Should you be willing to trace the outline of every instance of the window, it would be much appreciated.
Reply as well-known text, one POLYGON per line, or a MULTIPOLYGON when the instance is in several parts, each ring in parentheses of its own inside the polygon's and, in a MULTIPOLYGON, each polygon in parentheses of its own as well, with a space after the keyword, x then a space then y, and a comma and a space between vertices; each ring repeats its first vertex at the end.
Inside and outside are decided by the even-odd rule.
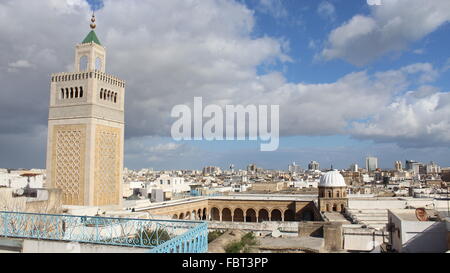
POLYGON ((102 62, 101 58, 97 57, 96 60, 95 67, 96 65, 96 70, 102 70, 102 62))
POLYGON ((88 67, 88 58, 87 56, 83 56, 80 58, 79 69, 81 71, 87 71, 88 67))
POLYGON ((80 87, 80 98, 83 98, 83 94, 84 96, 83 91, 83 87, 80 87))

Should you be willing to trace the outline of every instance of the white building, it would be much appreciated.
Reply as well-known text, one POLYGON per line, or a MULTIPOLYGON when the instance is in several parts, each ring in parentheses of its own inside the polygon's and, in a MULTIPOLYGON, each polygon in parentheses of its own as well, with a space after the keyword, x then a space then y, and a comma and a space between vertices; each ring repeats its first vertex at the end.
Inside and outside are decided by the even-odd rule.
POLYGON ((185 184, 185 179, 181 177, 173 177, 169 175, 165 174, 164 174, 160 176, 155 180, 156 181, 151 182, 147 188, 147 189, 152 188, 156 188, 161 189, 165 192, 179 193, 188 192, 192 189, 190 187, 186 182, 185 184))
POLYGON ((25 172, 15 172, 11 173, 5 172, 0 172, 0 187, 4 187, 16 189, 29 187, 35 189, 43 188, 44 180, 44 174, 34 174, 34 173, 29 175, 25 172))
POLYGON ((294 162, 292 164, 288 166, 288 170, 291 174, 294 173, 300 173, 302 171, 300 166, 298 165, 294 162))
POLYGON ((299 180, 297 181, 293 181, 289 183, 290 186, 294 188, 304 189, 305 188, 318 188, 318 184, 320 182, 317 180, 312 181, 310 180, 299 180))
POLYGON ((445 253, 448 249, 448 228, 446 222, 442 221, 434 221, 430 220, 426 221, 421 221, 417 218, 415 209, 393 209, 388 211, 388 229, 391 247, 395 252, 404 253, 445 253))
POLYGON ((426 165, 426 170, 427 174, 439 174, 441 171, 441 169, 439 165, 438 165, 434 162, 430 162, 430 163, 426 165))

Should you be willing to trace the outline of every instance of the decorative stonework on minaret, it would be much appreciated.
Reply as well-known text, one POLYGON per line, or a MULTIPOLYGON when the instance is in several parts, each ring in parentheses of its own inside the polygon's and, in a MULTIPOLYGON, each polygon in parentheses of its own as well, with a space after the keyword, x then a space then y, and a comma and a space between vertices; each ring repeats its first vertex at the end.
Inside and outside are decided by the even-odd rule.
POLYGON ((121 204, 124 131, 124 114, 125 82, 106 73, 106 50, 101 44, 95 32, 96 26, 96 19, 94 14, 91 20, 91 30, 82 43, 77 45, 75 51, 75 63, 74 72, 53 74, 51 78, 51 88, 48 130, 47 160, 48 186, 62 190, 63 204, 68 205, 91 206, 108 206, 121 204))

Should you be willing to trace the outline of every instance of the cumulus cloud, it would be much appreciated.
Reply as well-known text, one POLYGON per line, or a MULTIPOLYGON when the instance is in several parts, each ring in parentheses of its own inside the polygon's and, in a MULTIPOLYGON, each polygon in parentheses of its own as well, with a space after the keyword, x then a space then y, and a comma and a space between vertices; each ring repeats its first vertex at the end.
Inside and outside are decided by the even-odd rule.
POLYGON ((408 92, 405 96, 400 97, 379 113, 375 115, 371 121, 366 123, 354 123, 352 131, 356 137, 363 138, 367 138, 381 142, 394 142, 403 147, 414 147, 447 146, 450 142, 450 94, 438 92, 433 88, 425 86, 415 91, 408 92))
POLYGON ((388 1, 383 1, 382 5, 372 7, 370 15, 356 15, 347 22, 332 31, 329 36, 326 48, 321 52, 321 56, 326 60, 337 59, 343 59, 355 65, 364 65, 377 58, 391 52, 400 51, 406 49, 409 44, 420 39, 433 32, 438 28, 450 20, 450 1, 444 0, 422 1, 424 0, 392 0, 388 1))
POLYGON ((269 14, 276 18, 284 18, 288 16, 288 12, 283 3, 282 0, 258 0, 259 3, 258 3, 257 7, 259 11, 264 13, 269 14))
MULTIPOLYGON (((347 75, 331 83, 291 83, 279 72, 258 73, 258 68, 263 65, 270 68, 273 64, 289 62, 290 58, 287 53, 288 42, 268 36, 254 37, 254 13, 245 6, 235 1, 215 0, 184 1, 180 0, 152 1, 126 0, 106 0, 103 8, 97 12, 97 33, 101 41, 107 48, 107 72, 126 80, 126 158, 131 162, 140 162, 143 157, 152 162, 164 156, 174 161, 181 158, 190 159, 203 157, 213 159, 211 153, 200 153, 191 147, 170 142, 148 142, 148 136, 170 137, 170 127, 175 120, 170 117, 172 107, 179 104, 193 105, 193 97, 202 96, 205 104, 233 104, 280 105, 280 128, 283 136, 304 135, 329 135, 353 133, 358 136, 379 138, 388 122, 389 114, 380 114, 381 109, 401 97, 414 84, 431 84, 438 74, 431 64, 424 63, 414 64, 388 71, 377 72, 359 71, 347 75), (367 120, 375 116, 371 123, 350 123, 354 121, 367 120), (378 125, 377 130, 371 130, 373 124, 378 125)), ((9 37, 0 43, 0 80, 3 86, 0 95, 0 139, 0 150, 10 150, 18 141, 9 141, 7 135, 23 136, 19 139, 27 139, 35 133, 37 128, 44 128, 47 124, 50 73, 67 71, 73 64, 74 48, 89 32, 90 6, 83 0, 53 1, 4 0, 0 4, 0 22, 11 27, 0 29, 0 37, 9 37), (15 66, 22 73, 4 73, 15 66)), ((438 122, 427 128, 423 122, 417 126, 438 135, 446 133, 445 124, 438 122)), ((431 98, 440 92, 433 89, 422 98, 431 98)), ((445 109, 444 95, 439 95, 439 101, 445 109)), ((367 32, 372 23, 368 22, 361 32, 367 32)), ((394 142, 399 138, 387 134, 394 142)), ((439 120, 436 114, 429 118, 439 120)), ((419 111, 420 107, 416 106, 412 109, 419 111)), ((43 153, 41 163, 46 159, 43 153)))
POLYGON ((323 18, 328 19, 334 21, 336 17, 336 10, 334 5, 328 1, 322 1, 319 5, 317 9, 317 13, 323 18))

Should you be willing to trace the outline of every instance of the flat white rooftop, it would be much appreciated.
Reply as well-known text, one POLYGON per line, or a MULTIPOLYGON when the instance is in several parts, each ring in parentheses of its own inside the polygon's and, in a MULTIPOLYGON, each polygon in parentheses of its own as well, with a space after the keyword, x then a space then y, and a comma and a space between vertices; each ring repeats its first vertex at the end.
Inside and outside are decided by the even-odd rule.
POLYGON ((287 195, 267 194, 238 194, 234 195, 223 196, 211 197, 207 198, 210 200, 236 200, 259 201, 268 201, 266 200, 273 201, 313 201, 318 199, 318 198, 317 194, 307 195, 309 194, 297 195, 287 195))

